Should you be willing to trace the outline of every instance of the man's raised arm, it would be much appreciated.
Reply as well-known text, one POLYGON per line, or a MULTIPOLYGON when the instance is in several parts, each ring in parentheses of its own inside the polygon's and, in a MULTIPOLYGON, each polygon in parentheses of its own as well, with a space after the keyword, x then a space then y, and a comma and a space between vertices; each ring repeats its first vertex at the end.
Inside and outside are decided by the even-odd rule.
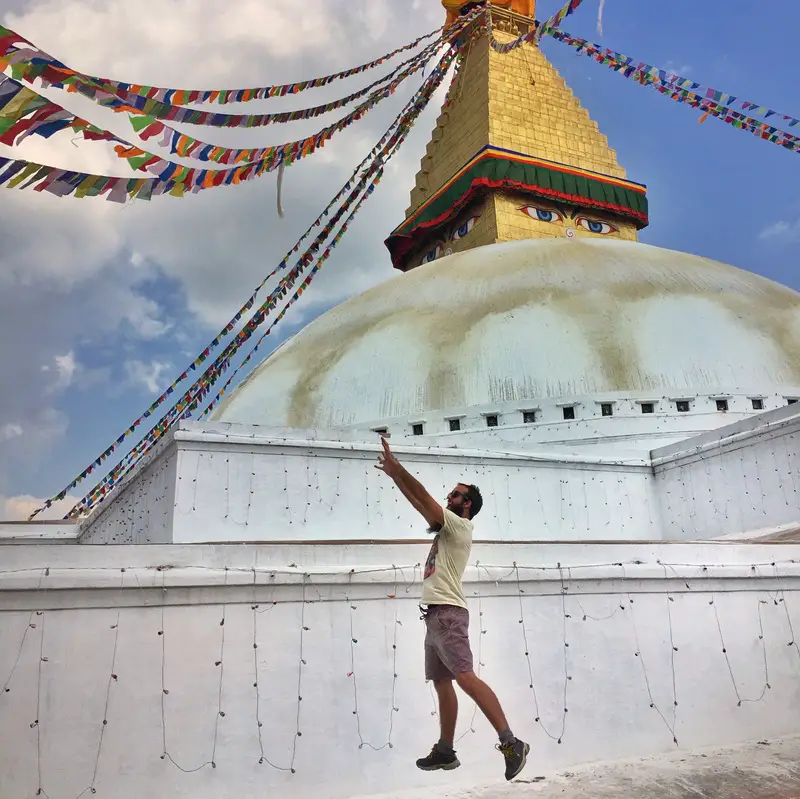
POLYGON ((393 480, 403 494, 417 511, 421 514, 432 528, 441 529, 444 522, 444 513, 443 508, 428 492, 423 485, 402 466, 390 449, 387 439, 382 437, 383 452, 378 456, 379 463, 374 467, 384 472, 393 480))

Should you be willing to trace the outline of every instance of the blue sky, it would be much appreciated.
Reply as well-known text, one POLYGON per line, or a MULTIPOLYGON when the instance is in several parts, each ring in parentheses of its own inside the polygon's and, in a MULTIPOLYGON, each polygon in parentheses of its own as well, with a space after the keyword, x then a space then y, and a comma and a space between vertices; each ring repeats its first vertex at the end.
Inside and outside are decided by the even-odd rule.
MULTIPOLYGON (((0 515, 12 513, 34 499, 55 493, 115 438, 208 341, 319 212, 397 111, 406 94, 400 92, 387 106, 343 135, 341 142, 289 171, 286 188, 287 218, 276 220, 274 181, 237 187, 208 198, 162 199, 145 206, 97 208, 105 203, 4 193, 0 230, 0 365, 6 378, 0 387, 0 501, 0 515)), ((700 126, 699 113, 640 86, 549 39, 542 47, 605 133, 632 179, 648 184, 652 225, 640 236, 643 242, 725 261, 800 290, 796 253, 800 238, 799 156, 711 118, 700 126)), ((341 69, 368 60, 436 27, 442 17, 436 0, 370 0, 366 5, 338 0, 275 0, 269 28, 257 34, 225 27, 226 10, 209 0, 199 0, 190 12, 172 0, 147 0, 176 45, 166 48, 147 27, 136 30, 122 0, 111 0, 100 10, 89 0, 0 0, 0 19, 77 68, 128 80, 199 86, 252 85, 300 79, 341 69), (285 31, 296 30, 301 7, 308 16, 290 48, 285 31), (205 55, 210 42, 218 57, 205 55)), ((800 8, 789 0, 773 0, 759 6, 734 0, 674 0, 669 5, 620 0, 606 0, 603 37, 596 32, 597 0, 588 0, 563 26, 567 31, 745 99, 800 117, 800 95, 791 65, 800 8)), ((400 220, 438 108, 427 111, 395 165, 319 279, 278 330, 274 345, 335 303, 393 275, 381 241, 400 220)), ((40 144, 23 155, 58 163, 76 157, 81 165, 120 169, 97 145, 73 147, 68 139, 40 144)), ((369 78, 290 101, 277 109, 301 107, 356 90, 369 78)), ((327 123, 326 119, 287 133, 270 131, 268 143, 307 134, 327 123)), ((553 12, 561 3, 540 0, 539 17, 553 12)))

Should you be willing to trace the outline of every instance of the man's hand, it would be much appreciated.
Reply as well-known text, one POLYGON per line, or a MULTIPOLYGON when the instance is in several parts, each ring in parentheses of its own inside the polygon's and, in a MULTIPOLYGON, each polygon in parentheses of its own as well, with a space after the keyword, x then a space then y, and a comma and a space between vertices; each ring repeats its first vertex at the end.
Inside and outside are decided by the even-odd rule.
POLYGON ((429 529, 433 531, 441 529, 444 522, 444 509, 430 495, 421 483, 408 472, 400 463, 392 452, 386 437, 382 436, 383 452, 379 454, 377 468, 392 478, 400 490, 418 512, 425 518, 429 525, 429 529))
POLYGON ((382 440, 383 452, 379 454, 378 459, 379 463, 374 466, 388 475, 389 477, 394 478, 398 476, 402 468, 399 462, 391 450, 387 439, 382 436, 382 440))

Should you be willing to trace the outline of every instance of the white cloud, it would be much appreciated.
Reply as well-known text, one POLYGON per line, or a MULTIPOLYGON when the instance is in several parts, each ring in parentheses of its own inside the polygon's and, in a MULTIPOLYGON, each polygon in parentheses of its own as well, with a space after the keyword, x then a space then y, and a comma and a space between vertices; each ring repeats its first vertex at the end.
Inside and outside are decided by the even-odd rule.
MULTIPOLYGON (((166 196, 121 207, 100 199, 77 200, 24 191, 5 191, 0 227, 0 363, 9 379, 0 385, 0 420, 17 423, 24 433, 0 449, 0 495, 39 494, 39 487, 8 482, 21 460, 31 463, 51 452, 67 431, 68 419, 50 389, 56 377, 82 389, 90 378, 96 386, 110 376, 84 355, 82 346, 102 344, 125 330, 125 348, 117 361, 129 383, 156 394, 187 363, 179 351, 195 348, 198 334, 210 339, 289 250, 379 138, 422 78, 419 74, 377 109, 336 137, 313 156, 287 169, 284 191, 285 220, 276 216, 276 175, 178 200, 166 196), (24 353, 13 341, 26 341, 24 353)), ((2 21, 60 59, 81 70, 137 82, 191 87, 244 86, 285 82, 333 72, 376 58, 443 23, 443 10, 436 0, 280 0, 183 1, 179 0, 28 0, 17 13, 4 13, 2 21)), ((348 296, 395 275, 381 240, 402 220, 411 186, 441 102, 440 92, 330 260, 286 321, 293 326, 348 296)), ((66 132, 45 140, 32 135, 14 156, 104 174, 128 174, 108 143, 75 141, 66 132)), ((245 147, 280 143, 310 135, 346 112, 341 111, 315 119, 259 129, 205 129, 186 126, 187 132, 212 142, 245 147)), ((365 86, 394 67, 399 59, 370 72, 302 94, 228 109, 254 113, 302 108, 332 100, 365 86)), ((108 114, 85 98, 48 91, 65 106, 129 139, 134 139, 127 116, 108 114)))
POLYGON ((21 425, 13 423, 7 423, 0 427, 0 441, 8 441, 22 436, 24 431, 21 425))
POLYGON ((143 386, 152 394, 161 393, 162 385, 166 383, 165 378, 170 376, 173 367, 171 363, 154 360, 148 363, 138 360, 127 360, 124 365, 125 371, 132 386, 143 386))
POLYGON ((59 388, 67 388, 71 383, 77 367, 74 352, 71 350, 64 355, 56 355, 54 359, 58 375, 57 384, 59 388))
MULTIPOLYGON (((20 495, 11 497, 0 496, 0 521, 26 521, 35 510, 43 505, 46 500, 29 495, 20 495)), ((79 501, 78 497, 67 496, 36 516, 36 520, 41 521, 62 519, 72 508, 79 501)))
POLYGON ((677 74, 683 77, 688 77, 693 70, 693 67, 689 64, 673 61, 675 60, 668 60, 665 64, 665 69, 670 72, 677 74))
POLYGON ((771 224, 761 230, 758 236, 759 240, 769 240, 789 243, 800 241, 800 219, 793 222, 778 221, 771 224))

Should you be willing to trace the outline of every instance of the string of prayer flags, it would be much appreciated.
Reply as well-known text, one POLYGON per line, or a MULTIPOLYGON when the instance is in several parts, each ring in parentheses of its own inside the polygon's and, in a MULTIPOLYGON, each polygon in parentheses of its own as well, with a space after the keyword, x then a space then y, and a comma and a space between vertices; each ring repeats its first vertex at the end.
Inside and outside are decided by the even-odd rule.
POLYGON ((540 36, 550 30, 558 27, 565 18, 573 13, 581 4, 583 0, 569 0, 563 7, 552 16, 540 25, 540 36))
MULTIPOLYGON (((398 65, 394 70, 357 92, 328 103, 300 110, 263 114, 228 114, 183 107, 133 93, 117 96, 75 76, 57 80, 58 76, 50 75, 55 79, 48 84, 53 88, 66 88, 70 91, 76 92, 117 113, 126 112, 176 123, 231 128, 252 128, 313 118, 345 106, 367 95, 377 87, 390 81, 409 65, 416 63, 420 59, 429 59, 447 39, 440 37, 414 56, 398 65)), ((38 65, 32 62, 19 62, 23 65, 15 73, 15 77, 32 83, 36 77, 40 77, 38 65)))
POLYGON ((122 82, 90 75, 73 70, 13 30, 0 25, 0 59, 13 67, 26 61, 34 67, 34 77, 40 77, 52 85, 62 83, 68 78, 79 78, 82 82, 92 84, 108 92, 124 98, 133 95, 178 106, 206 103, 226 104, 240 103, 298 94, 309 89, 325 86, 338 80, 346 79, 379 66, 400 54, 416 48, 423 42, 442 33, 441 27, 379 58, 362 65, 326 76, 293 83, 255 88, 203 90, 165 88, 122 82))
MULTIPOLYGON (((490 44, 495 51, 501 54, 506 54, 525 43, 537 42, 544 34, 557 27, 565 18, 573 13, 581 4, 584 0, 569 0, 566 4, 548 19, 534 26, 526 33, 511 42, 505 43, 498 42, 490 29, 490 44)), ((490 14, 487 19, 491 21, 490 14)))
MULTIPOLYGON (((130 453, 70 512, 71 516, 82 514, 104 499, 108 494, 169 429, 176 418, 207 394, 214 382, 226 369, 233 355, 252 334, 247 332, 250 326, 253 330, 264 321, 268 312, 276 307, 279 300, 287 295, 299 275, 314 262, 315 257, 343 214, 351 205, 359 189, 353 189, 353 181, 368 162, 382 171, 386 160, 402 143, 419 115, 425 108, 459 51, 455 48, 450 48, 378 143, 356 169, 348 181, 273 272, 265 278, 233 318, 192 363, 109 447, 60 492, 48 500, 31 515, 31 519, 60 500, 98 468, 135 432, 144 424, 167 399, 175 395, 177 386, 209 359, 211 353, 241 320, 244 314, 254 306, 256 297, 268 280, 280 270, 285 269, 291 254, 299 252, 301 244, 328 216, 338 201, 348 195, 342 206, 310 244, 289 274, 271 294, 215 361, 130 453)), ((327 258, 343 234, 341 230, 320 257, 327 258)), ((309 280, 294 293, 298 297, 310 285, 309 280)), ((363 199, 371 195, 378 180, 374 179, 363 199)), ((371 174, 380 174, 368 171, 357 186, 363 186, 363 182, 371 174)), ((320 267, 318 262, 311 270, 315 275, 320 267)), ((279 318, 286 313, 285 307, 279 318)))
POLYGON ((114 177, 69 171, 21 160, 0 158, 0 186, 49 192, 58 196, 92 197, 106 195, 108 200, 125 203, 128 199, 148 199, 167 193, 178 196, 224 185, 237 185, 309 156, 339 132, 360 119, 382 100, 393 94, 400 83, 425 66, 432 56, 432 51, 430 56, 411 65, 387 85, 376 91, 346 116, 309 137, 282 145, 253 149, 226 148, 206 143, 168 127, 162 121, 133 115, 130 122, 144 140, 160 135, 160 143, 177 156, 237 165, 224 169, 202 169, 186 166, 164 159, 85 122, 61 107, 9 78, 5 80, 17 94, 9 92, 2 112, 11 123, 3 135, 14 136, 20 133, 56 131, 52 128, 29 129, 28 120, 18 118, 23 114, 34 114, 43 109, 59 114, 58 126, 68 126, 87 138, 105 138, 118 142, 114 149, 119 158, 126 160, 133 170, 146 172, 155 177, 133 178, 114 177))
MULTIPOLYGON (((250 148, 246 149, 225 147, 205 142, 181 132, 152 117, 131 115, 130 120, 134 129, 142 140, 156 139, 159 146, 168 149, 172 155, 225 164, 264 162, 269 159, 276 168, 283 159, 275 157, 281 151, 297 152, 300 158, 311 154, 335 134, 361 118, 381 101, 394 93, 401 83, 425 67, 434 55, 434 51, 430 50, 395 77, 391 82, 373 91, 366 100, 341 119, 305 140, 289 143, 278 147, 250 148)), ((117 151, 123 157, 138 160, 143 151, 117 151)), ((154 172, 160 176, 161 165, 156 162, 154 172)), ((148 169, 147 163, 138 168, 148 169)))
POLYGON ((0 75, 0 143, 10 146, 16 145, 29 136, 34 134, 47 138, 62 130, 69 129, 76 133, 82 134, 86 139, 116 141, 124 144, 125 142, 109 132, 96 127, 10 78, 0 75))
MULTIPOLYGON (((772 110, 765 106, 741 100, 736 96, 711 88, 705 88, 703 95, 696 92, 704 89, 701 84, 670 71, 642 62, 634 62, 631 58, 587 40, 572 36, 562 31, 549 31, 552 37, 574 48, 578 51, 644 85, 653 85, 664 88, 663 93, 669 94, 679 102, 699 103, 697 107, 716 109, 717 113, 709 112, 729 123, 748 130, 763 138, 777 137, 776 142, 786 146, 781 139, 781 130, 733 110, 731 106, 738 103, 743 110, 758 116, 781 118, 790 128, 800 124, 800 119, 772 110)), ((786 132, 785 140, 791 142, 796 138, 786 132)))
POLYGON ((308 265, 312 263, 315 255, 349 206, 361 193, 370 177, 375 175, 348 218, 312 268, 309 274, 271 325, 266 334, 284 317, 288 309, 301 296, 343 235, 350 221, 366 198, 372 194, 388 159, 402 144, 415 121, 427 105, 433 93, 441 83, 458 51, 453 49, 446 54, 396 121, 389 133, 382 138, 385 144, 346 201, 290 272, 280 283, 249 321, 196 382, 147 435, 90 493, 73 508, 68 517, 80 516, 107 496, 175 423, 193 412, 208 393, 220 375, 226 371, 234 355, 264 321, 271 310, 275 308, 279 299, 285 296, 308 265))

